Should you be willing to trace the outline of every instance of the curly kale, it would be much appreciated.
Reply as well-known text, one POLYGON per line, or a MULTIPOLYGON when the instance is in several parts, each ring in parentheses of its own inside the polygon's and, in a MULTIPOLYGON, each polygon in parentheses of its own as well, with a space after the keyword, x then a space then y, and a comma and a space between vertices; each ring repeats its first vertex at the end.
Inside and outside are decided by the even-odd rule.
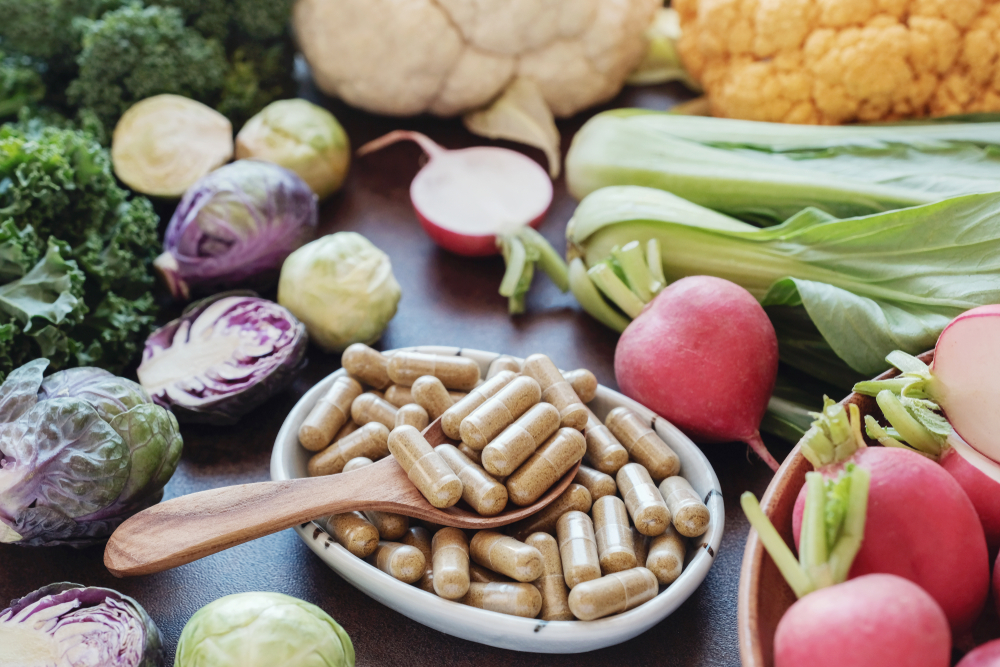
POLYGON ((97 365, 117 373, 133 361, 152 325, 155 313, 150 266, 156 254, 158 219, 148 199, 128 196, 115 182, 108 154, 88 133, 30 124, 0 126, 0 374, 40 356, 48 357, 55 368, 79 365, 97 365))
POLYGON ((99 18, 105 11, 121 6, 123 0, 0 0, 0 42, 7 51, 28 56, 48 63, 50 70, 60 71, 75 70, 75 60, 80 48, 80 32, 74 28, 74 22, 80 18, 99 18))
POLYGON ((29 57, 25 56, 7 56, 0 50, 0 119, 16 116, 23 108, 33 106, 42 100, 45 95, 45 86, 42 76, 43 68, 29 57))

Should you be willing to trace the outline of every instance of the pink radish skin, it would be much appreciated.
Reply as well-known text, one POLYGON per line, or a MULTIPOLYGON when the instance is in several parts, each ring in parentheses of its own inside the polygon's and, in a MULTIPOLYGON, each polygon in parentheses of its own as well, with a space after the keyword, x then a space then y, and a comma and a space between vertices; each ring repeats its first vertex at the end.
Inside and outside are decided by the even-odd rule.
POLYGON ((409 140, 418 143, 429 159, 411 183, 410 194, 415 213, 428 236, 439 246, 456 254, 475 257, 498 254, 496 235, 511 233, 523 226, 537 227, 543 220, 552 200, 553 190, 551 180, 545 170, 533 160, 518 152, 503 148, 484 146, 455 150, 445 149, 421 133, 397 130, 364 145, 358 151, 359 157, 399 141, 409 140))
POLYGON ((946 667, 950 666, 951 638, 947 620, 941 609, 925 591, 903 578, 887 574, 872 574, 810 593, 792 605, 779 622, 774 641, 775 667, 946 667))
POLYGON ((1000 557, 999 557, 994 565, 993 578, 993 595, 994 603, 996 604, 998 616, 1000 616, 1000 557))
MULTIPOLYGON (((859 451, 849 460, 871 472, 867 518, 864 539, 848 575, 852 579, 874 573, 894 574, 913 582, 928 592, 942 608, 956 636, 971 628, 984 606, 989 590, 989 563, 984 533, 972 503, 957 482, 940 465, 911 450, 880 447, 867 447, 859 451)), ((804 487, 796 502, 793 515, 793 532, 798 546, 805 500, 804 487)), ((846 464, 841 463, 820 470, 826 478, 834 478, 846 464)))
POLYGON ((953 437, 948 440, 952 444, 941 457, 940 464, 958 483, 966 493, 976 510, 985 534, 990 559, 995 558, 1000 550, 1000 467, 973 450, 958 439, 953 437))
POLYGON ((772 324, 755 298, 742 287, 721 278, 694 275, 676 281, 654 298, 623 332, 617 345, 614 362, 616 379, 623 393, 648 407, 671 422, 696 441, 706 443, 740 441, 748 443, 774 471, 779 466, 763 445, 758 429, 776 380, 778 365, 778 343, 772 324))
POLYGON ((1000 640, 994 640, 978 647, 969 653, 960 661, 956 667, 1000 667, 1000 640))

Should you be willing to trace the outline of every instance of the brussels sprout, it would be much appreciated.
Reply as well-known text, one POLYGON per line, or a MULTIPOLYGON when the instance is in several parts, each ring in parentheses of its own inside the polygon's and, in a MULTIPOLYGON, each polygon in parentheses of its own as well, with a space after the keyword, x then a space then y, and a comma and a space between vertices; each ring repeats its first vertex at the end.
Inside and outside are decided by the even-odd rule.
POLYGON ((162 638, 155 624, 138 602, 113 590, 68 583, 56 583, 42 588, 20 599, 12 601, 10 607, 0 612, 0 651, 3 663, 23 667, 161 667, 164 663, 162 638))
POLYGON ((297 173, 322 200, 340 188, 346 175, 350 159, 350 145, 343 128, 329 111, 304 99, 292 99, 273 102, 248 121, 236 137, 236 159, 255 158, 276 163, 297 173))
POLYGON ((164 237, 164 252, 153 262, 176 298, 188 299, 193 291, 222 287, 248 286, 263 288, 272 286, 286 257, 314 236, 318 218, 317 199, 304 181, 291 171, 271 163, 254 160, 242 160, 223 167, 202 178, 185 194, 169 223, 164 237))
POLYGON ((155 404, 140 385, 97 368, 78 368, 56 373, 43 381, 42 375, 49 362, 39 358, 12 372, 0 387, 0 541, 28 546, 70 545, 80 547, 104 541, 123 520, 160 500, 163 487, 175 471, 183 445, 175 416, 155 404))
POLYGON ((305 327, 286 309, 251 292, 232 292, 214 296, 191 304, 178 319, 152 333, 147 340, 142 362, 137 371, 140 382, 158 404, 172 409, 181 421, 231 424, 289 384, 302 367, 308 340, 305 327))
POLYGON ((376 341, 396 312, 401 290, 393 274, 389 257, 361 235, 353 232, 338 232, 309 243, 290 255, 282 267, 278 290, 278 301, 304 323, 311 340, 327 351, 342 351, 354 342, 369 344, 376 341))
POLYGON ((193 615, 182 631, 177 648, 174 667, 333 667, 355 667, 355 652, 350 638, 340 625, 319 607, 287 595, 264 592, 250 592, 223 597, 207 605, 193 615))
POLYGON ((113 133, 111 153, 115 174, 132 189, 143 194, 167 198, 178 198, 199 179, 232 159, 233 153, 232 125, 226 117, 202 103, 177 95, 164 94, 145 99, 131 107, 120 119, 113 133))

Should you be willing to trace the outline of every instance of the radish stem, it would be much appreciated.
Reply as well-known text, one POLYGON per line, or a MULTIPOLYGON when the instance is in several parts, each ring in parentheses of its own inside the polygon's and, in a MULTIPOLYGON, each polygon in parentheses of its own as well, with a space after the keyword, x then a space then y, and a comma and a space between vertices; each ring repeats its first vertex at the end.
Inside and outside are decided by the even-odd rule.
POLYGON ((657 238, 652 238, 647 242, 646 255, 646 259, 648 268, 653 278, 660 286, 652 291, 657 293, 667 285, 667 281, 663 272, 662 259, 659 242, 657 238))
POLYGON ((561 292, 567 292, 569 288, 568 268, 564 260, 541 234, 531 227, 524 227, 518 231, 518 236, 526 245, 534 248, 538 255, 537 264, 549 277, 561 292))
POLYGON ((940 455, 944 438, 940 439, 912 416, 898 397, 888 390, 883 390, 876 396, 876 400, 886 418, 910 446, 922 452, 936 456, 940 455))
POLYGON ((800 598, 814 590, 812 582, 795 557, 792 551, 778 533, 771 522, 763 512, 757 500, 751 492, 747 491, 741 495, 741 506, 751 525, 757 532, 762 544, 797 597, 800 598))
POLYGON ((635 295, 607 263, 602 262, 590 268, 588 274, 594 285, 627 315, 634 320, 641 312, 645 304, 635 295))
POLYGON ((584 309, 588 313, 610 328, 620 333, 628 326, 630 320, 612 308, 601 295, 589 276, 585 265, 582 259, 578 257, 569 262, 568 277, 569 286, 574 296, 584 309))
POLYGON ((644 303, 648 303, 654 295, 651 289, 654 280, 647 267, 643 253, 637 241, 632 241, 621 247, 615 246, 612 250, 612 254, 621 266, 626 279, 626 283, 634 294, 644 303))

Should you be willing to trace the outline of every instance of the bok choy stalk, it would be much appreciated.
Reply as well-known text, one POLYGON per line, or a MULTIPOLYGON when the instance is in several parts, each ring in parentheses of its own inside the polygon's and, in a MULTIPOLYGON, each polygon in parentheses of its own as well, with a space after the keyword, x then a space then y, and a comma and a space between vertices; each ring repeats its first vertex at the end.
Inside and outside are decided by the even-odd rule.
POLYGON ((571 288, 585 310, 610 327, 622 330, 633 307, 592 279, 593 268, 614 258, 614 249, 635 241, 646 246, 655 239, 659 247, 665 282, 692 275, 714 275, 744 286, 766 307, 778 334, 782 361, 815 377, 843 386, 886 369, 885 356, 898 348, 913 355, 932 347, 949 320, 972 307, 1000 302, 1000 193, 959 196, 929 205, 840 220, 809 207, 777 227, 760 229, 701 207, 660 190, 630 186, 602 188, 584 199, 566 229, 571 288))
POLYGON ((603 112, 590 119, 576 135, 565 160, 568 190, 579 199, 602 187, 614 185, 641 185, 666 190, 705 207, 764 225, 774 225, 811 206, 842 218, 931 203, 957 195, 995 191, 1000 180, 1000 122, 903 124, 899 125, 822 127, 698 117, 631 109, 603 112))

